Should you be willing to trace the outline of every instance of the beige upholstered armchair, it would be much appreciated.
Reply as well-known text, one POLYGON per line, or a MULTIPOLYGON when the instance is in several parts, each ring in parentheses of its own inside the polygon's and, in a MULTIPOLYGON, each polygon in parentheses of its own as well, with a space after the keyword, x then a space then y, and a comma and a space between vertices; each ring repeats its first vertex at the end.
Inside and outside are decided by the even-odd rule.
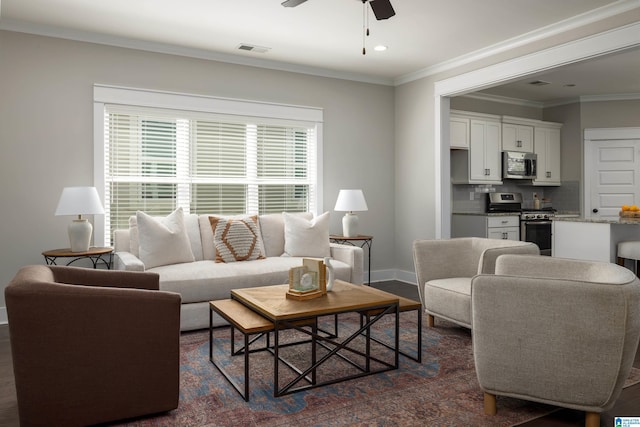
POLYGON ((497 260, 495 275, 481 275, 474 278, 472 283, 473 347, 478 380, 485 393, 485 413, 496 414, 496 394, 586 411, 586 426, 600 426, 600 413, 611 408, 620 394, 635 357, 640 336, 640 282, 631 271, 613 264, 543 257, 504 255, 497 260))
POLYGON ((12 355, 20 421, 20 425, 82 426, 172 410, 178 406, 179 382, 180 295, 158 290, 158 275, 154 273, 122 272, 69 267, 35 265, 23 267, 5 289, 12 355))
POLYGON ((494 272, 496 258, 503 254, 539 254, 539 247, 532 243, 507 240, 470 237, 444 240, 416 240, 413 245, 414 264, 416 271, 419 295, 424 309, 428 316, 427 321, 430 327, 434 327, 434 317, 439 317, 451 321, 467 328, 471 328, 471 280, 474 275, 486 273, 490 274, 494 272))

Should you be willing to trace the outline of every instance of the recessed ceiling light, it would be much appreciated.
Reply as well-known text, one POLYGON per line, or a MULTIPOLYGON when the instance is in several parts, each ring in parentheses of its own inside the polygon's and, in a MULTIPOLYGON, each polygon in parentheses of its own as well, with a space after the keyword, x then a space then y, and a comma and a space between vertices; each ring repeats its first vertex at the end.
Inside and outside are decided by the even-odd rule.
POLYGON ((385 51, 387 50, 387 46, 381 45, 379 45, 374 47, 374 50, 377 51, 382 52, 380 51, 385 51))

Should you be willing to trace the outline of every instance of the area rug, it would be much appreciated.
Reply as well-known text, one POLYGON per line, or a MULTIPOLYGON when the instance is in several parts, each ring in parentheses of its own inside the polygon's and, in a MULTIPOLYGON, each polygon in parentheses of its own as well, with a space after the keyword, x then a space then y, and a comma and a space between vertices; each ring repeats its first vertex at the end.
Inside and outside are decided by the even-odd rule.
MULTIPOLYGON (((208 426, 490 426, 511 426, 551 413, 559 408, 511 398, 498 396, 498 415, 488 416, 483 414, 483 394, 477 382, 473 361, 470 331, 445 322, 438 322, 436 328, 423 328, 422 364, 401 356, 399 369, 308 390, 277 398, 273 398, 273 356, 267 352, 252 353, 250 363, 250 401, 246 403, 209 361, 209 331, 200 331, 181 334, 180 403, 177 409, 168 413, 114 424, 120 426, 179 426, 183 427, 208 426)), ((229 357, 229 330, 225 328, 214 330, 215 356, 218 360, 227 360, 224 367, 241 382, 243 372, 241 356, 229 357)), ((401 346, 407 353, 416 352, 416 330, 415 313, 402 313, 400 338, 401 346)), ((318 375, 343 374, 349 365, 332 358, 318 375)), ((382 338, 393 338, 392 316, 387 316, 373 333, 382 338)), ((288 347, 286 357, 299 361, 308 356, 308 348, 301 345, 288 347)), ((353 315, 341 315, 340 320, 340 334, 357 327, 357 318, 353 315)), ((635 369, 629 384, 640 382, 640 370, 635 369)), ((381 359, 388 355, 381 346, 373 346, 372 351, 380 353, 381 359)), ((289 341, 300 339, 296 332, 287 331, 289 341)), ((290 377, 281 368, 281 379, 286 382, 290 377)))

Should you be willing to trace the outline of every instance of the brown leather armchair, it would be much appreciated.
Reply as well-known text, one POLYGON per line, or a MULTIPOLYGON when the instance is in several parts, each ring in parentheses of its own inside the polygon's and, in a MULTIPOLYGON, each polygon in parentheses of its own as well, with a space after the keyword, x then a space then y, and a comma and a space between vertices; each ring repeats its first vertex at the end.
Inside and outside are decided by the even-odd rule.
POLYGON ((87 425, 172 410, 178 406, 179 382, 180 295, 159 290, 158 274, 152 273, 126 272, 55 266, 34 265, 22 268, 5 289, 5 294, 20 421, 22 426, 41 425, 87 425))

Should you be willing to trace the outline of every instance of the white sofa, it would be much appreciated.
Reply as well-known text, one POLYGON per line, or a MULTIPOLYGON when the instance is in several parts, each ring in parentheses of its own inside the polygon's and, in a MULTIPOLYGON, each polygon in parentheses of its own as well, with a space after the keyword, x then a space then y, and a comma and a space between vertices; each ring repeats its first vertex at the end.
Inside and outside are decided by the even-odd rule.
MULTIPOLYGON (((302 258, 283 255, 285 251, 285 226, 283 214, 267 214, 258 217, 265 258, 261 259, 225 263, 216 261, 216 252, 209 215, 185 214, 184 225, 195 261, 146 268, 139 256, 138 232, 134 216, 130 222, 130 228, 125 230, 116 230, 114 234, 114 268, 119 270, 136 271, 150 271, 160 274, 160 290, 179 293, 182 297, 181 314, 181 331, 200 329, 209 327, 209 301, 228 298, 232 289, 288 283, 290 267, 302 265, 302 258)), ((330 243, 330 251, 336 279, 358 284, 363 283, 363 251, 360 247, 330 243)), ((227 324, 224 320, 214 313, 214 326, 227 324)), ((312 219, 311 213, 299 214, 306 219, 312 219)))

